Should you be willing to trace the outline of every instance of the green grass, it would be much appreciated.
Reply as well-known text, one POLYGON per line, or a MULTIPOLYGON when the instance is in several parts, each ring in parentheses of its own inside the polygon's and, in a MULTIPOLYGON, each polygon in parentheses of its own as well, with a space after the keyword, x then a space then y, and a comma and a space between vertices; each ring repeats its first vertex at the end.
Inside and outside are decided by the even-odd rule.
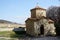
POLYGON ((5 37, 9 37, 15 35, 17 35, 12 31, 0 31, 0 36, 5 37))
POLYGON ((13 31, 0 31, 0 37, 8 37, 15 38, 22 37, 26 34, 17 34, 13 31))

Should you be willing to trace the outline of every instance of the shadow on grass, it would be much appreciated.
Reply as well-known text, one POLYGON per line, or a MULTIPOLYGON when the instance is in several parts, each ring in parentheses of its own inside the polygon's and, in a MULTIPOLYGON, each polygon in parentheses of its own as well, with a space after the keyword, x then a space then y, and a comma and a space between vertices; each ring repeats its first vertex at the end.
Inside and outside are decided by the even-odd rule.
POLYGON ((13 38, 24 38, 26 36, 26 32, 24 31, 15 31, 15 34, 10 34, 10 37, 13 38))

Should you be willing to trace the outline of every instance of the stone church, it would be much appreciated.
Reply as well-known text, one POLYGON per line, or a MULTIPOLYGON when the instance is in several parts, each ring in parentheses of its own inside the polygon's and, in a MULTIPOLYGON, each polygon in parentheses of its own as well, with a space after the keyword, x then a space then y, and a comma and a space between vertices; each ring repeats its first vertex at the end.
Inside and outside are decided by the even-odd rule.
POLYGON ((25 21, 26 23, 26 33, 30 35, 34 36, 45 35, 43 36, 48 35, 56 35, 55 29, 56 29, 54 25, 54 21, 53 21, 50 19, 46 17, 46 9, 42 8, 38 6, 37 6, 29 11, 31 11, 31 17, 29 18, 25 21))

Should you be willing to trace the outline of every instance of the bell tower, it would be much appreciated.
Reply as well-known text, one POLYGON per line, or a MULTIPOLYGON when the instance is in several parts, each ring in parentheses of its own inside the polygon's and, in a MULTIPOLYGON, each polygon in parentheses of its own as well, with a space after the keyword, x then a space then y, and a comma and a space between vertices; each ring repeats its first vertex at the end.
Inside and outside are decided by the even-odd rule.
POLYGON ((45 16, 46 18, 46 9, 44 9, 38 6, 37 6, 29 11, 31 11, 31 18, 40 18, 41 16, 45 16))

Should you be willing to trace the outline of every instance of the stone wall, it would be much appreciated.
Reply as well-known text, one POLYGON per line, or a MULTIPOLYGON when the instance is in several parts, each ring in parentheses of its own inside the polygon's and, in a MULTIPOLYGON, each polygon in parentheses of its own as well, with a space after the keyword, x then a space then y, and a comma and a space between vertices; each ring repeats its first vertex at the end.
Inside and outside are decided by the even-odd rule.
POLYGON ((34 35, 34 21, 32 21, 30 20, 29 22, 29 19, 26 23, 26 33, 32 35, 34 35))

